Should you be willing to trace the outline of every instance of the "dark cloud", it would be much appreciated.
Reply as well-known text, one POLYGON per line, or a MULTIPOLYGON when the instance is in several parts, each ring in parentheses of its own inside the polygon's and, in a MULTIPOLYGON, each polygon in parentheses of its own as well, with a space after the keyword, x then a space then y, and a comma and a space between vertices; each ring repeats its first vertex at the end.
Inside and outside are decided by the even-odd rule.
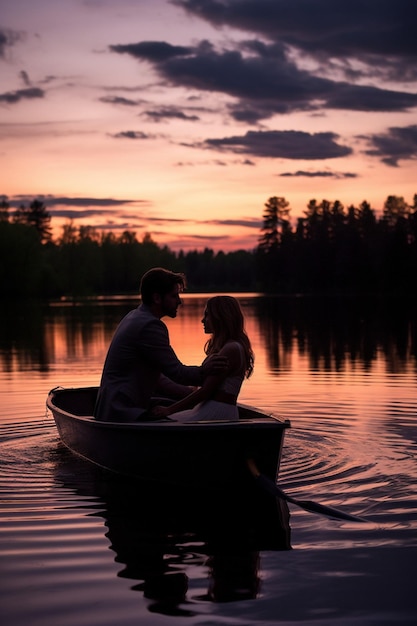
POLYGON ((23 203, 31 203, 35 198, 45 203, 48 207, 59 206, 84 207, 96 206, 101 207, 115 207, 135 203, 146 203, 146 200, 119 199, 105 198, 71 197, 62 197, 50 195, 38 195, 34 196, 24 195, 17 195, 9 200, 10 206, 19 206, 23 203))
POLYGON ((117 223, 112 220, 110 220, 101 224, 95 224, 93 228, 97 231, 105 231, 105 232, 109 231, 113 232, 118 231, 124 232, 125 231, 135 230, 137 228, 143 225, 137 226, 139 225, 132 226, 131 222, 125 222, 117 223))
POLYGON ((7 34, 2 30, 0 30, 0 58, 3 57, 4 57, 4 52, 8 42, 7 38, 7 34))
POLYGON ((10 48, 23 39, 25 37, 22 33, 8 29, 0 28, 0 59, 5 59, 6 53, 7 48, 10 48))
POLYGON ((368 155, 381 157, 381 161, 390 166, 398 166, 398 161, 401 160, 417 159, 417 125, 412 125, 407 127, 391 127, 386 134, 368 136, 364 138, 374 147, 366 152, 368 155))
POLYGON ((78 198, 50 196, 46 196, 42 200, 49 205, 65 205, 77 207, 91 206, 108 207, 115 207, 140 202, 146 202, 143 200, 121 199, 105 198, 98 198, 78 197, 78 198))
POLYGON ((26 87, 30 87, 31 85, 31 81, 30 81, 28 73, 26 71, 22 70, 19 75, 26 87))
POLYGON ((205 224, 225 226, 235 226, 240 227, 253 228, 259 230, 262 226, 262 222, 258 219, 228 219, 224 220, 216 220, 204 221, 205 224))
POLYGON ((221 94, 234 99, 227 106, 229 113, 236 121, 252 124, 271 117, 299 111, 313 112, 329 109, 371 112, 406 112, 417 106, 417 93, 404 91, 404 82, 417 80, 417 13, 413 0, 351 0, 348 4, 329 0, 299 0, 291 2, 285 0, 173 0, 173 4, 217 27, 225 27, 247 33, 250 40, 229 43, 227 48, 217 49, 211 42, 203 41, 193 46, 176 46, 165 42, 149 41, 109 47, 113 52, 127 54, 139 60, 148 62, 168 85, 221 94), (378 87, 389 79, 398 89, 378 87))
POLYGON ((394 80, 401 80, 408 76, 411 81, 417 77, 417 40, 416 36, 417 14, 414 0, 352 0, 343 3, 332 0, 299 0, 290 2, 283 0, 173 0, 173 4, 182 7, 191 15, 200 17, 217 27, 228 27, 250 33, 295 49, 299 54, 320 60, 339 59, 342 68, 348 60, 358 60, 372 68, 381 71, 394 80))
POLYGON ((204 142, 204 146, 220 150, 230 151, 239 154, 248 154, 253 156, 262 157, 311 160, 343 157, 352 153, 351 148, 340 145, 335 141, 339 136, 329 132, 325 132, 312 134, 300 131, 248 131, 245 135, 226 137, 218 139, 208 139, 204 142))
POLYGON ((122 131, 118 133, 111 135, 109 136, 111 136, 118 139, 119 138, 124 138, 138 140, 144 140, 152 138, 154 138, 154 135, 150 135, 141 131, 133 131, 129 130, 131 131, 122 131))
MULTIPOLYGON (((197 224, 201 226, 232 226, 250 228, 258 229, 262 226, 262 222, 257 218, 224 219, 224 220, 217 219, 211 220, 200 220, 168 217, 170 218, 158 216, 160 217, 147 217, 147 222, 156 222, 160 224, 167 224, 190 223, 197 224)), ((203 239, 204 235, 202 235, 203 239)))
POLYGON ((183 236, 174 242, 178 245, 184 246, 187 241, 190 246, 190 244, 195 245, 195 242, 198 242, 199 246, 201 241, 205 241, 213 243, 220 242, 226 242, 231 239, 229 235, 203 235, 195 234, 183 236))
POLYGON ((345 173, 326 171, 313 171, 315 172, 299 170, 295 172, 287 172, 279 174, 280 177, 296 177, 319 178, 333 178, 337 179, 352 178, 356 178, 358 175, 354 173, 345 173))
POLYGON ((13 104, 17 103, 22 100, 38 98, 43 98, 45 94, 44 90, 34 87, 27 88, 10 92, 0 93, 0 103, 13 104))
POLYGON ((106 96, 99 98, 99 101, 104 103, 107 104, 111 104, 127 106, 138 106, 139 102, 135 100, 130 99, 119 96, 106 96))
POLYGON ((397 112, 406 111, 417 105, 417 94, 388 90, 384 90, 370 86, 357 87, 346 84, 337 84, 333 94, 328 97, 327 106, 334 109, 346 109, 359 111, 386 112, 397 112))
POLYGON ((154 63, 164 62, 173 57, 187 55, 192 53, 192 48, 181 46, 175 46, 165 42, 155 41, 146 41, 138 43, 121 45, 111 45, 109 50, 122 54, 128 54, 136 58, 139 58, 154 63))
POLYGON ((328 108, 367 111, 405 111, 417 105, 417 94, 334 80, 320 76, 299 67, 289 56, 284 46, 278 43, 268 44, 259 41, 241 42, 231 49, 216 50, 209 42, 204 41, 192 48, 188 47, 172 46, 163 42, 159 43, 166 54, 152 54, 148 51, 158 47, 158 42, 148 42, 110 47, 111 51, 129 54, 138 60, 151 62, 158 73, 168 84, 193 89, 221 93, 233 97, 235 101, 229 108, 230 113, 236 120, 251 123, 280 114, 286 114, 296 111, 312 111, 328 108))
POLYGON ((84 220, 103 216, 103 211, 98 209, 86 209, 76 210, 68 208, 66 209, 54 209, 51 213, 52 217, 57 218, 65 218, 69 220, 80 219, 84 220))
POLYGON ((178 119, 186 121, 197 121, 200 119, 196 114, 188 115, 181 110, 176 107, 162 107, 152 110, 148 110, 143 113, 147 118, 157 122, 167 119, 178 119))
POLYGON ((202 162, 190 161, 186 162, 182 161, 176 163, 176 166, 181 167, 194 167, 197 165, 207 165, 207 163, 217 165, 222 167, 230 165, 230 164, 235 165, 251 166, 252 167, 256 165, 256 163, 250 159, 234 160, 230 162, 226 162, 218 159, 215 159, 208 162, 206 161, 202 162))
MULTIPOLYGON (((53 218, 58 218, 70 220, 96 220, 101 219, 106 220, 101 224, 94 223, 94 228, 106 230, 123 230, 143 227, 145 223, 143 217, 138 210, 137 206, 146 207, 152 204, 149 200, 79 197, 73 197, 46 195, 16 195, 10 198, 4 197, 11 208, 17 208, 23 205, 27 206, 35 199, 42 201, 45 205, 53 218), (129 205, 134 205, 131 209, 129 205), (113 209, 109 213, 108 209, 113 209)), ((146 216, 146 222, 150 221, 146 216)))

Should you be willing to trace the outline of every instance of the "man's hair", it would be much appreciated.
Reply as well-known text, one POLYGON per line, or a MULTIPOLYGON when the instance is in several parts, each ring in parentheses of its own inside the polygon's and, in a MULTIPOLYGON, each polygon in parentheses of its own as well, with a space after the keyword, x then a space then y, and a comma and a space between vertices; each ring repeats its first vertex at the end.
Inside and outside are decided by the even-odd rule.
POLYGON ((177 273, 163 268, 158 267, 148 270, 142 277, 140 287, 140 294, 143 303, 148 305, 152 304, 153 294, 157 293, 162 297, 169 293, 177 284, 181 292, 186 286, 186 282, 185 275, 181 273, 177 273))

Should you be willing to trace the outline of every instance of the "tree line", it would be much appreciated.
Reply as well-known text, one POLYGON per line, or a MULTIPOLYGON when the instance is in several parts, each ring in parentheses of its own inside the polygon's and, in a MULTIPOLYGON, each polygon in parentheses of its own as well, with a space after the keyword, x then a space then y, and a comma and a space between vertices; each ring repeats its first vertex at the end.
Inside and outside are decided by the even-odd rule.
POLYGON ((76 226, 70 221, 65 225, 59 238, 52 237, 51 216, 43 202, 38 199, 11 212, 6 196, 0 196, 0 283, 3 295, 14 297, 30 296, 46 298, 72 297, 78 298, 96 295, 138 293, 140 276, 148 269, 155 266, 163 266, 186 274, 189 291, 211 291, 322 294, 414 293, 417 273, 417 193, 410 205, 401 196, 388 196, 379 217, 367 201, 346 208, 338 201, 310 200, 303 215, 293 224, 290 217, 291 207, 284 197, 273 196, 265 203, 261 230, 256 248, 250 251, 215 252, 207 247, 202 251, 177 252, 156 243, 147 232, 139 242, 134 231, 127 230, 117 236, 112 232, 101 232, 91 226, 76 226))
POLYGON ((263 288, 267 291, 291 293, 349 293, 353 294, 374 293, 416 293, 417 259, 417 193, 409 205, 403 197, 391 195, 387 197, 379 218, 366 200, 357 207, 352 204, 346 208, 338 201, 331 202, 310 200, 303 217, 299 218, 294 229, 290 223, 288 202, 283 197, 271 197, 266 204, 263 217, 263 230, 256 253, 258 271, 263 278, 263 288))

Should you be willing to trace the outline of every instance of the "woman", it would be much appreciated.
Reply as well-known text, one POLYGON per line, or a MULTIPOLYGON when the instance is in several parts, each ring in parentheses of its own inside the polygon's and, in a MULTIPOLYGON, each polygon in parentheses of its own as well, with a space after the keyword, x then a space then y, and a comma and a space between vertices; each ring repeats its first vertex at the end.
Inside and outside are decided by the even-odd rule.
POLYGON ((152 411, 154 415, 161 417, 170 417, 174 420, 184 422, 212 420, 239 420, 239 414, 236 404, 243 380, 250 377, 253 371, 254 363, 254 356, 250 341, 244 329, 244 318, 241 308, 237 299, 231 296, 214 296, 207 301, 202 321, 204 332, 211 335, 205 345, 204 350, 208 357, 217 354, 227 357, 228 361, 228 367, 225 373, 217 375, 208 375, 204 381, 203 385, 184 398, 167 407, 157 406, 152 411))

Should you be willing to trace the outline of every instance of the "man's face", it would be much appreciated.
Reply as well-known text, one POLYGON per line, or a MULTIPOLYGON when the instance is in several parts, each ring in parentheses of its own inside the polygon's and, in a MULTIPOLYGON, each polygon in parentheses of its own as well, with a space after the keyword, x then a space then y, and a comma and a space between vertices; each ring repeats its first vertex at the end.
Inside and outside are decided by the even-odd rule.
POLYGON ((179 285, 176 285, 173 289, 162 298, 161 303, 162 316, 166 315, 170 317, 175 318, 177 314, 177 310, 181 303, 179 285))

